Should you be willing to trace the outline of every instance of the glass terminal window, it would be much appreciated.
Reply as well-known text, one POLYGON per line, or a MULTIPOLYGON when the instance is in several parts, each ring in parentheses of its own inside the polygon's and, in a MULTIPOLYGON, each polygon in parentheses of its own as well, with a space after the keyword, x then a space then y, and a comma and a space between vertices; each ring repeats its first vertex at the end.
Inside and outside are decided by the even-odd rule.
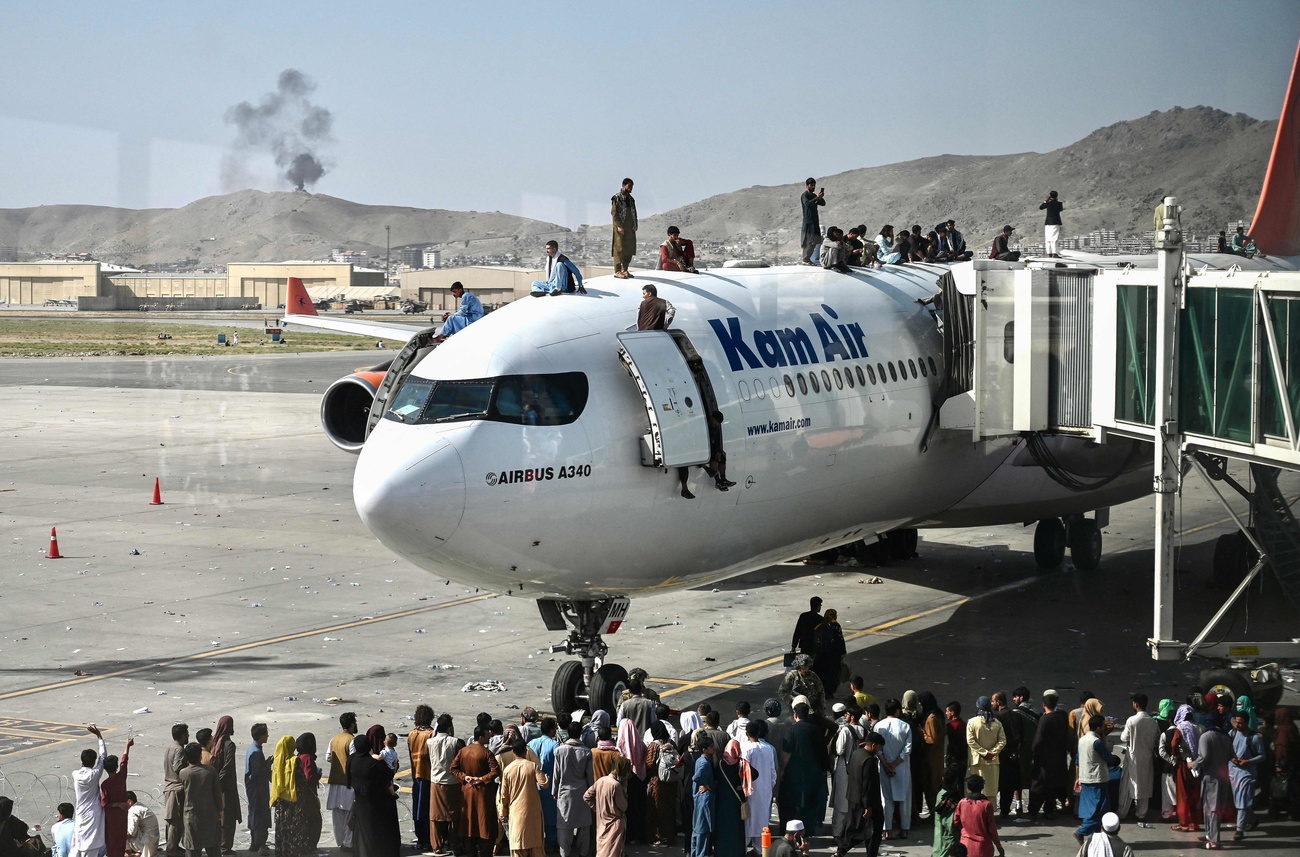
POLYGON ((584 374, 575 372, 546 375, 514 375, 485 379, 442 381, 408 378, 399 390, 384 418, 407 423, 421 424, 478 419, 526 425, 561 425, 574 422, 584 409, 588 395, 588 383, 584 374))

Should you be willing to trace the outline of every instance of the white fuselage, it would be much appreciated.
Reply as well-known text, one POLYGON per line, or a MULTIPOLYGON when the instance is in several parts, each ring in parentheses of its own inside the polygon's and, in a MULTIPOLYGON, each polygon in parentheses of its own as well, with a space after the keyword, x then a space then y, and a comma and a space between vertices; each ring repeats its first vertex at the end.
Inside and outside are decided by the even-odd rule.
POLYGON ((941 336, 930 313, 916 299, 932 296, 946 267, 916 265, 843 274, 812 268, 718 269, 694 275, 651 271, 627 282, 606 277, 587 282, 588 294, 518 300, 451 337, 416 366, 411 377, 443 381, 568 372, 584 373, 590 391, 579 418, 565 425, 524 425, 482 419, 416 424, 385 418, 374 428, 359 457, 353 493, 362 519, 382 542, 417 565, 464 583, 529 597, 585 598, 692 587, 908 524, 943 525, 949 509, 954 523, 1017 522, 1097 508, 1149 491, 1149 477, 1119 480, 1098 496, 1069 494, 1036 469, 1009 463, 1019 448, 1010 440, 973 444, 968 431, 936 431, 920 451, 943 368, 941 336), (677 311, 672 327, 685 333, 702 358, 721 412, 730 491, 718 491, 698 467, 690 468, 693 499, 682 498, 676 470, 643 466, 640 441, 650 428, 644 399, 618 357, 618 334, 635 327, 642 284, 653 283, 677 311), (783 347, 802 333, 812 348, 783 347))

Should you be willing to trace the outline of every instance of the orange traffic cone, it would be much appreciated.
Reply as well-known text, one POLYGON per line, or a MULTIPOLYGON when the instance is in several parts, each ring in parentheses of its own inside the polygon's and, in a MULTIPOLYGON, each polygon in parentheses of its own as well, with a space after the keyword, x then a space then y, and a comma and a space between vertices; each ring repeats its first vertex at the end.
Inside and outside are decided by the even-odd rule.
POLYGON ((156 476, 153 492, 153 496, 150 505, 163 505, 160 492, 160 480, 156 476))
POLYGON ((56 528, 52 526, 49 546, 47 554, 47 559, 53 559, 62 558, 57 541, 57 537, 56 528))

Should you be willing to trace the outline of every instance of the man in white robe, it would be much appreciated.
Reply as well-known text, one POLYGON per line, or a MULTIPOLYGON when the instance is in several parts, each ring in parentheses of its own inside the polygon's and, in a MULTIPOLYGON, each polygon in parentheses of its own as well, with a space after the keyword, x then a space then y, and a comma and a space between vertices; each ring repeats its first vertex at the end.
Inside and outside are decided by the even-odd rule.
POLYGON ((544 269, 546 276, 545 280, 532 281, 531 296, 558 295, 572 291, 581 294, 586 294, 582 275, 576 264, 558 250, 558 242, 551 240, 545 244, 546 260, 544 269))
POLYGON ((752 792, 747 799, 750 810, 749 818, 744 822, 747 847, 762 854, 762 830, 771 826, 771 811, 777 777, 777 750, 763 737, 767 731, 765 722, 752 720, 746 724, 745 734, 738 739, 743 759, 749 763, 753 775, 752 792))
POLYGON ((1149 800, 1154 791, 1155 761, 1161 731, 1158 723, 1146 711, 1148 699, 1146 694, 1139 692, 1131 695, 1132 705, 1135 713, 1126 720, 1120 738, 1129 750, 1126 768, 1128 789, 1120 798, 1121 815, 1126 815, 1130 803, 1136 801, 1138 822, 1144 821, 1148 810, 1149 800))
POLYGON ((861 712, 855 707, 850 708, 841 703, 836 703, 833 708, 833 713, 843 718, 843 723, 838 726, 834 746, 834 766, 832 776, 832 830, 834 835, 842 836, 850 807, 848 796, 849 779, 848 774, 848 761, 853 752, 865 738, 867 732, 857 723, 861 712))
POLYGON ((97 857, 105 844, 105 837, 103 808, 101 804, 100 781, 103 775, 106 749, 100 728, 92 724, 87 730, 98 739, 98 751, 84 750, 81 755, 82 767, 73 772, 75 829, 72 846, 72 857, 97 857))
POLYGON ((894 809, 897 803, 901 820, 902 832, 893 838, 905 839, 911 824, 911 799, 912 795, 910 761, 912 746, 912 733, 910 725, 899 717, 902 705, 895 699, 888 699, 885 705, 886 717, 877 723, 874 730, 884 738, 885 744, 880 752, 881 764, 880 788, 884 807, 884 832, 889 835, 892 830, 894 809))

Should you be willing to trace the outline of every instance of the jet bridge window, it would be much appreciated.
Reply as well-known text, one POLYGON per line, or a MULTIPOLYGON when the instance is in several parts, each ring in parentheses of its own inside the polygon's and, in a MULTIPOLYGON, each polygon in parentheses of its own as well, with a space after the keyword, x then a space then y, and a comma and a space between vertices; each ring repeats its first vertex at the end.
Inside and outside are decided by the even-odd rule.
POLYGON ((516 375, 485 379, 442 381, 409 378, 403 383, 385 417, 407 423, 431 423, 478 419, 529 425, 560 425, 575 422, 585 406, 588 393, 587 378, 581 373, 561 373, 552 375, 516 375))

